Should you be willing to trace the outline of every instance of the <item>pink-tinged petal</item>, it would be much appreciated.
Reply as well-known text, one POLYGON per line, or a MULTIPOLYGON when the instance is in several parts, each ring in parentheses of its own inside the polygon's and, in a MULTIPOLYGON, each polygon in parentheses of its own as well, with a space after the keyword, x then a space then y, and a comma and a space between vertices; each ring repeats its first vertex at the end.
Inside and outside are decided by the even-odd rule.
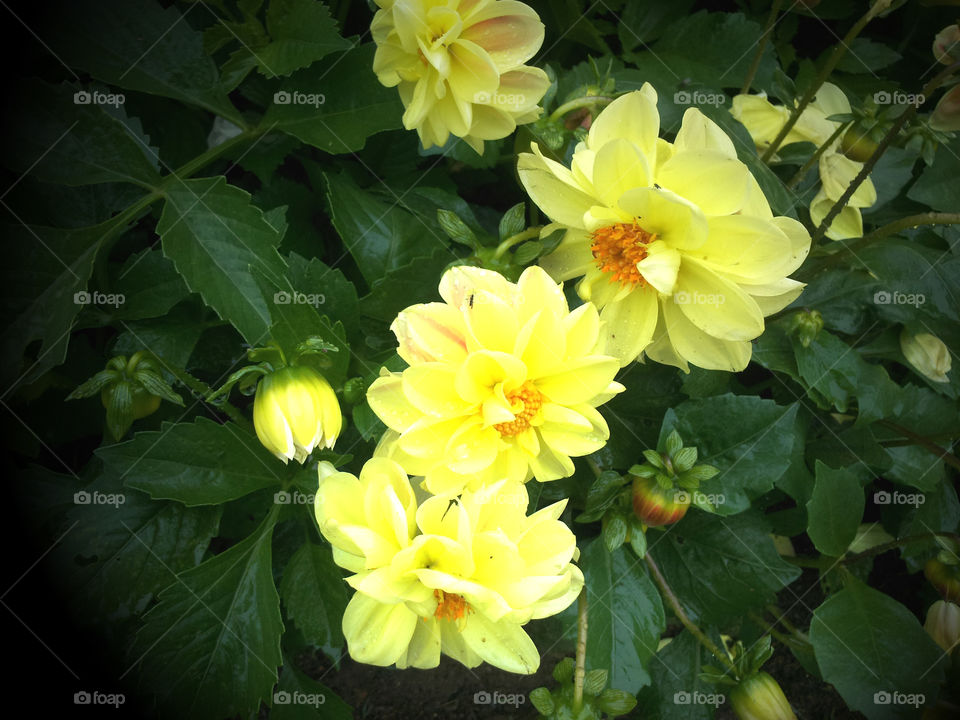
POLYGON ((534 110, 550 86, 550 79, 542 69, 535 67, 521 66, 501 75, 499 87, 490 100, 489 104, 493 107, 507 112, 516 117, 534 110))
POLYGON ((530 59, 541 47, 544 37, 544 27, 535 11, 526 4, 512 0, 502 0, 491 4, 470 18, 470 24, 463 32, 461 37, 473 41, 485 49, 501 71, 512 69, 530 59))
POLYGON ((439 292, 445 302, 462 311, 468 305, 470 298, 476 290, 486 290, 512 304, 515 294, 515 287, 500 274, 494 271, 464 265, 451 268, 444 273, 439 284, 439 292))
POLYGON ((426 362, 460 363, 467 354, 466 331, 462 315, 457 309, 444 303, 428 303, 412 306, 400 312, 390 327, 399 341, 398 354, 410 365, 426 362))

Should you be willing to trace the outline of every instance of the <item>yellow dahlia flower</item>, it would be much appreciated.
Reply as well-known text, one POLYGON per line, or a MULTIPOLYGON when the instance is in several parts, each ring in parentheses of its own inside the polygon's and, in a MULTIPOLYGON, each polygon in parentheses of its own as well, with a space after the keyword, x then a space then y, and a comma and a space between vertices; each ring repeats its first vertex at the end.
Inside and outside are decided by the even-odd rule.
POLYGON ((799 295, 803 285, 786 277, 801 264, 809 249, 810 237, 801 224, 787 217, 774 217, 757 181, 736 155, 731 139, 696 108, 687 109, 674 143, 660 139, 656 92, 648 83, 640 90, 619 97, 596 117, 585 141, 576 146, 570 169, 543 156, 535 143, 532 154, 519 155, 519 176, 530 197, 557 225, 568 229, 561 244, 540 262, 557 281, 584 275, 576 289, 582 298, 598 305, 607 340, 606 351, 625 365, 645 353, 650 359, 688 370, 688 363, 709 369, 742 370, 750 360, 752 340, 764 331, 764 317, 785 307, 799 295))
POLYGON ((506 137, 519 125, 536 119, 540 112, 538 104, 551 83, 543 69, 523 65, 541 48, 545 29, 534 9, 513 0, 376 0, 380 8, 370 27, 377 46, 373 68, 381 83, 388 87, 397 86, 405 109, 403 120, 405 129, 416 129, 425 148, 446 143, 450 134, 461 138, 482 155, 483 141, 506 137))
POLYGON ((493 271, 461 266, 446 271, 439 287, 444 302, 414 305, 401 312, 391 327, 399 342, 398 354, 411 366, 400 373, 385 373, 372 384, 367 393, 369 405, 388 427, 377 453, 397 460, 410 475, 424 475, 426 488, 433 494, 457 494, 464 486, 473 489, 505 478, 521 483, 533 477, 543 482, 571 475, 575 471, 571 458, 599 450, 609 438, 608 424, 595 408, 625 388, 612 380, 620 367, 617 360, 603 353, 597 308, 587 303, 570 312, 562 290, 540 267, 528 267, 515 285, 493 271))
POLYGON ((308 366, 287 366, 270 373, 260 380, 255 395, 253 417, 256 433, 264 447, 286 463, 292 458, 302 464, 317 445, 332 448, 341 430, 342 416, 335 392, 324 378, 308 366))
POLYGON ((342 626, 351 657, 360 662, 383 666, 435 668, 442 652, 471 668, 485 661, 510 672, 530 674, 539 667, 539 653, 522 626, 531 620, 553 615, 569 606, 584 585, 581 571, 570 562, 578 556, 574 534, 558 519, 565 506, 565 500, 526 516, 528 498, 524 485, 502 481, 453 499, 433 495, 418 506, 407 476, 394 461, 375 457, 365 464, 358 478, 321 462, 319 488, 314 504, 320 530, 334 548, 334 561, 354 574, 346 580, 357 591, 345 610, 342 626))
MULTIPOLYGON (((813 100, 800 115, 797 122, 784 139, 781 146, 799 142, 809 142, 819 147, 827 142, 841 123, 827 118, 832 115, 849 114, 851 110, 848 99, 838 87, 830 83, 824 83, 813 100)), ((809 207, 812 222, 818 226, 831 208, 862 169, 864 164, 851 159, 841 151, 842 137, 837 137, 819 158, 819 173, 822 185, 809 207)), ((747 129, 760 151, 766 149, 784 126, 790 114, 786 107, 773 105, 762 95, 739 95, 734 97, 731 112, 747 129)), ((876 189, 868 177, 858 188, 825 233, 827 237, 836 240, 863 236, 863 229, 860 208, 869 207, 877 201, 876 189)))

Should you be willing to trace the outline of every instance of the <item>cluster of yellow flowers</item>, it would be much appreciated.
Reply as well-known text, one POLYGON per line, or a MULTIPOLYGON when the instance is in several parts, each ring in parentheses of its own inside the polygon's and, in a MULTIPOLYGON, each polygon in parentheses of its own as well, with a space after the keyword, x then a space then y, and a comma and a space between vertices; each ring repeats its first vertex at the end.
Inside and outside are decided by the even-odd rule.
MULTIPOLYGON (((819 147, 828 142, 842 123, 828 118, 837 115, 847 115, 852 111, 849 101, 839 87, 825 82, 818 91, 815 98, 801 113, 796 123, 783 140, 783 145, 799 142, 809 142, 819 147)), ((848 157, 841 150, 842 138, 836 137, 820 156, 818 165, 821 187, 811 202, 809 209, 812 222, 818 226, 831 208, 863 168, 863 164, 848 157)), ((733 98, 732 113, 747 129, 759 149, 767 149, 785 125, 791 113, 785 106, 773 106, 764 95, 739 95, 733 98)), ((858 188, 825 233, 827 237, 836 240, 859 237, 864 234, 860 209, 872 206, 877 200, 876 189, 868 177, 858 188)))

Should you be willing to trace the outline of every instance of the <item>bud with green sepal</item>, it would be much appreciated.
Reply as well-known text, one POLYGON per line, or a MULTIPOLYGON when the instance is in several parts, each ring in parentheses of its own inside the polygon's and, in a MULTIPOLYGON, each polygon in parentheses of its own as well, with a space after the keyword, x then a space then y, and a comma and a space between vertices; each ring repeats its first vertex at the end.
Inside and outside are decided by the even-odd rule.
POLYGON ((804 348, 808 347, 811 343, 818 335, 823 328, 824 322, 822 315, 818 310, 805 310, 796 313, 791 316, 787 331, 791 335, 795 335, 800 343, 804 348))
POLYGON ((158 361, 147 351, 138 351, 128 359, 124 356, 117 356, 108 361, 106 368, 83 383, 67 396, 66 400, 85 398, 99 393, 106 412, 107 427, 113 437, 118 441, 124 436, 134 421, 153 414, 159 407, 161 399, 183 406, 183 400, 163 378, 158 361))
POLYGON ((927 613, 924 625, 924 629, 928 634, 945 652, 950 653, 960 644, 960 606, 952 602, 939 600, 932 604, 927 613))
POLYGON ((605 669, 593 669, 586 672, 583 681, 583 697, 579 708, 575 710, 574 697, 574 677, 575 663, 572 658, 564 658, 553 668, 553 676, 558 685, 554 690, 544 687, 537 688, 530 693, 531 703, 540 715, 555 720, 599 720, 603 717, 612 718, 628 714, 637 704, 636 698, 628 692, 607 687, 609 672, 605 669))
POLYGON ((747 677, 729 693, 731 706, 740 720, 797 720, 790 704, 776 680, 765 672, 758 672, 747 677))
MULTIPOLYGON (((708 465, 697 465, 698 453, 696 447, 684 447, 680 436, 675 429, 667 437, 661 450, 646 449, 643 453, 646 462, 630 467, 629 474, 633 478, 632 491, 632 504, 636 517, 646 525, 654 527, 675 523, 685 515, 701 482, 716 476, 718 469, 708 465)), ((705 500, 696 503, 706 509, 713 510, 705 500)))
POLYGON ((945 600, 956 603, 960 603, 960 565, 954 551, 942 550, 937 556, 928 560, 924 567, 924 574, 927 579, 945 600))

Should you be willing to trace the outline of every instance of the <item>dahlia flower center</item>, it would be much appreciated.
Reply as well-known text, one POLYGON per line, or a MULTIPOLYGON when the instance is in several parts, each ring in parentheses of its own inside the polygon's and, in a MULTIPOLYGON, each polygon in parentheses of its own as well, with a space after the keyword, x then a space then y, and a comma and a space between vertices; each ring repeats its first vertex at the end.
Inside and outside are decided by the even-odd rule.
POLYGON ((631 223, 616 223, 610 226, 599 228, 591 234, 591 251, 597 266, 603 272, 609 274, 611 282, 618 282, 624 285, 637 285, 645 282, 636 265, 647 256, 647 245, 656 239, 656 234, 647 232, 637 222, 631 223))
POLYGON ((506 397, 516 418, 512 421, 493 425, 501 436, 515 436, 529 428, 531 421, 542 406, 542 397, 539 391, 529 383, 524 383, 521 387, 507 394, 506 397))
POLYGON ((463 618, 467 612, 471 611, 470 606, 461 595, 450 593, 446 593, 442 590, 434 589, 434 596, 437 601, 437 607, 434 615, 438 619, 443 619, 453 621, 463 618))

